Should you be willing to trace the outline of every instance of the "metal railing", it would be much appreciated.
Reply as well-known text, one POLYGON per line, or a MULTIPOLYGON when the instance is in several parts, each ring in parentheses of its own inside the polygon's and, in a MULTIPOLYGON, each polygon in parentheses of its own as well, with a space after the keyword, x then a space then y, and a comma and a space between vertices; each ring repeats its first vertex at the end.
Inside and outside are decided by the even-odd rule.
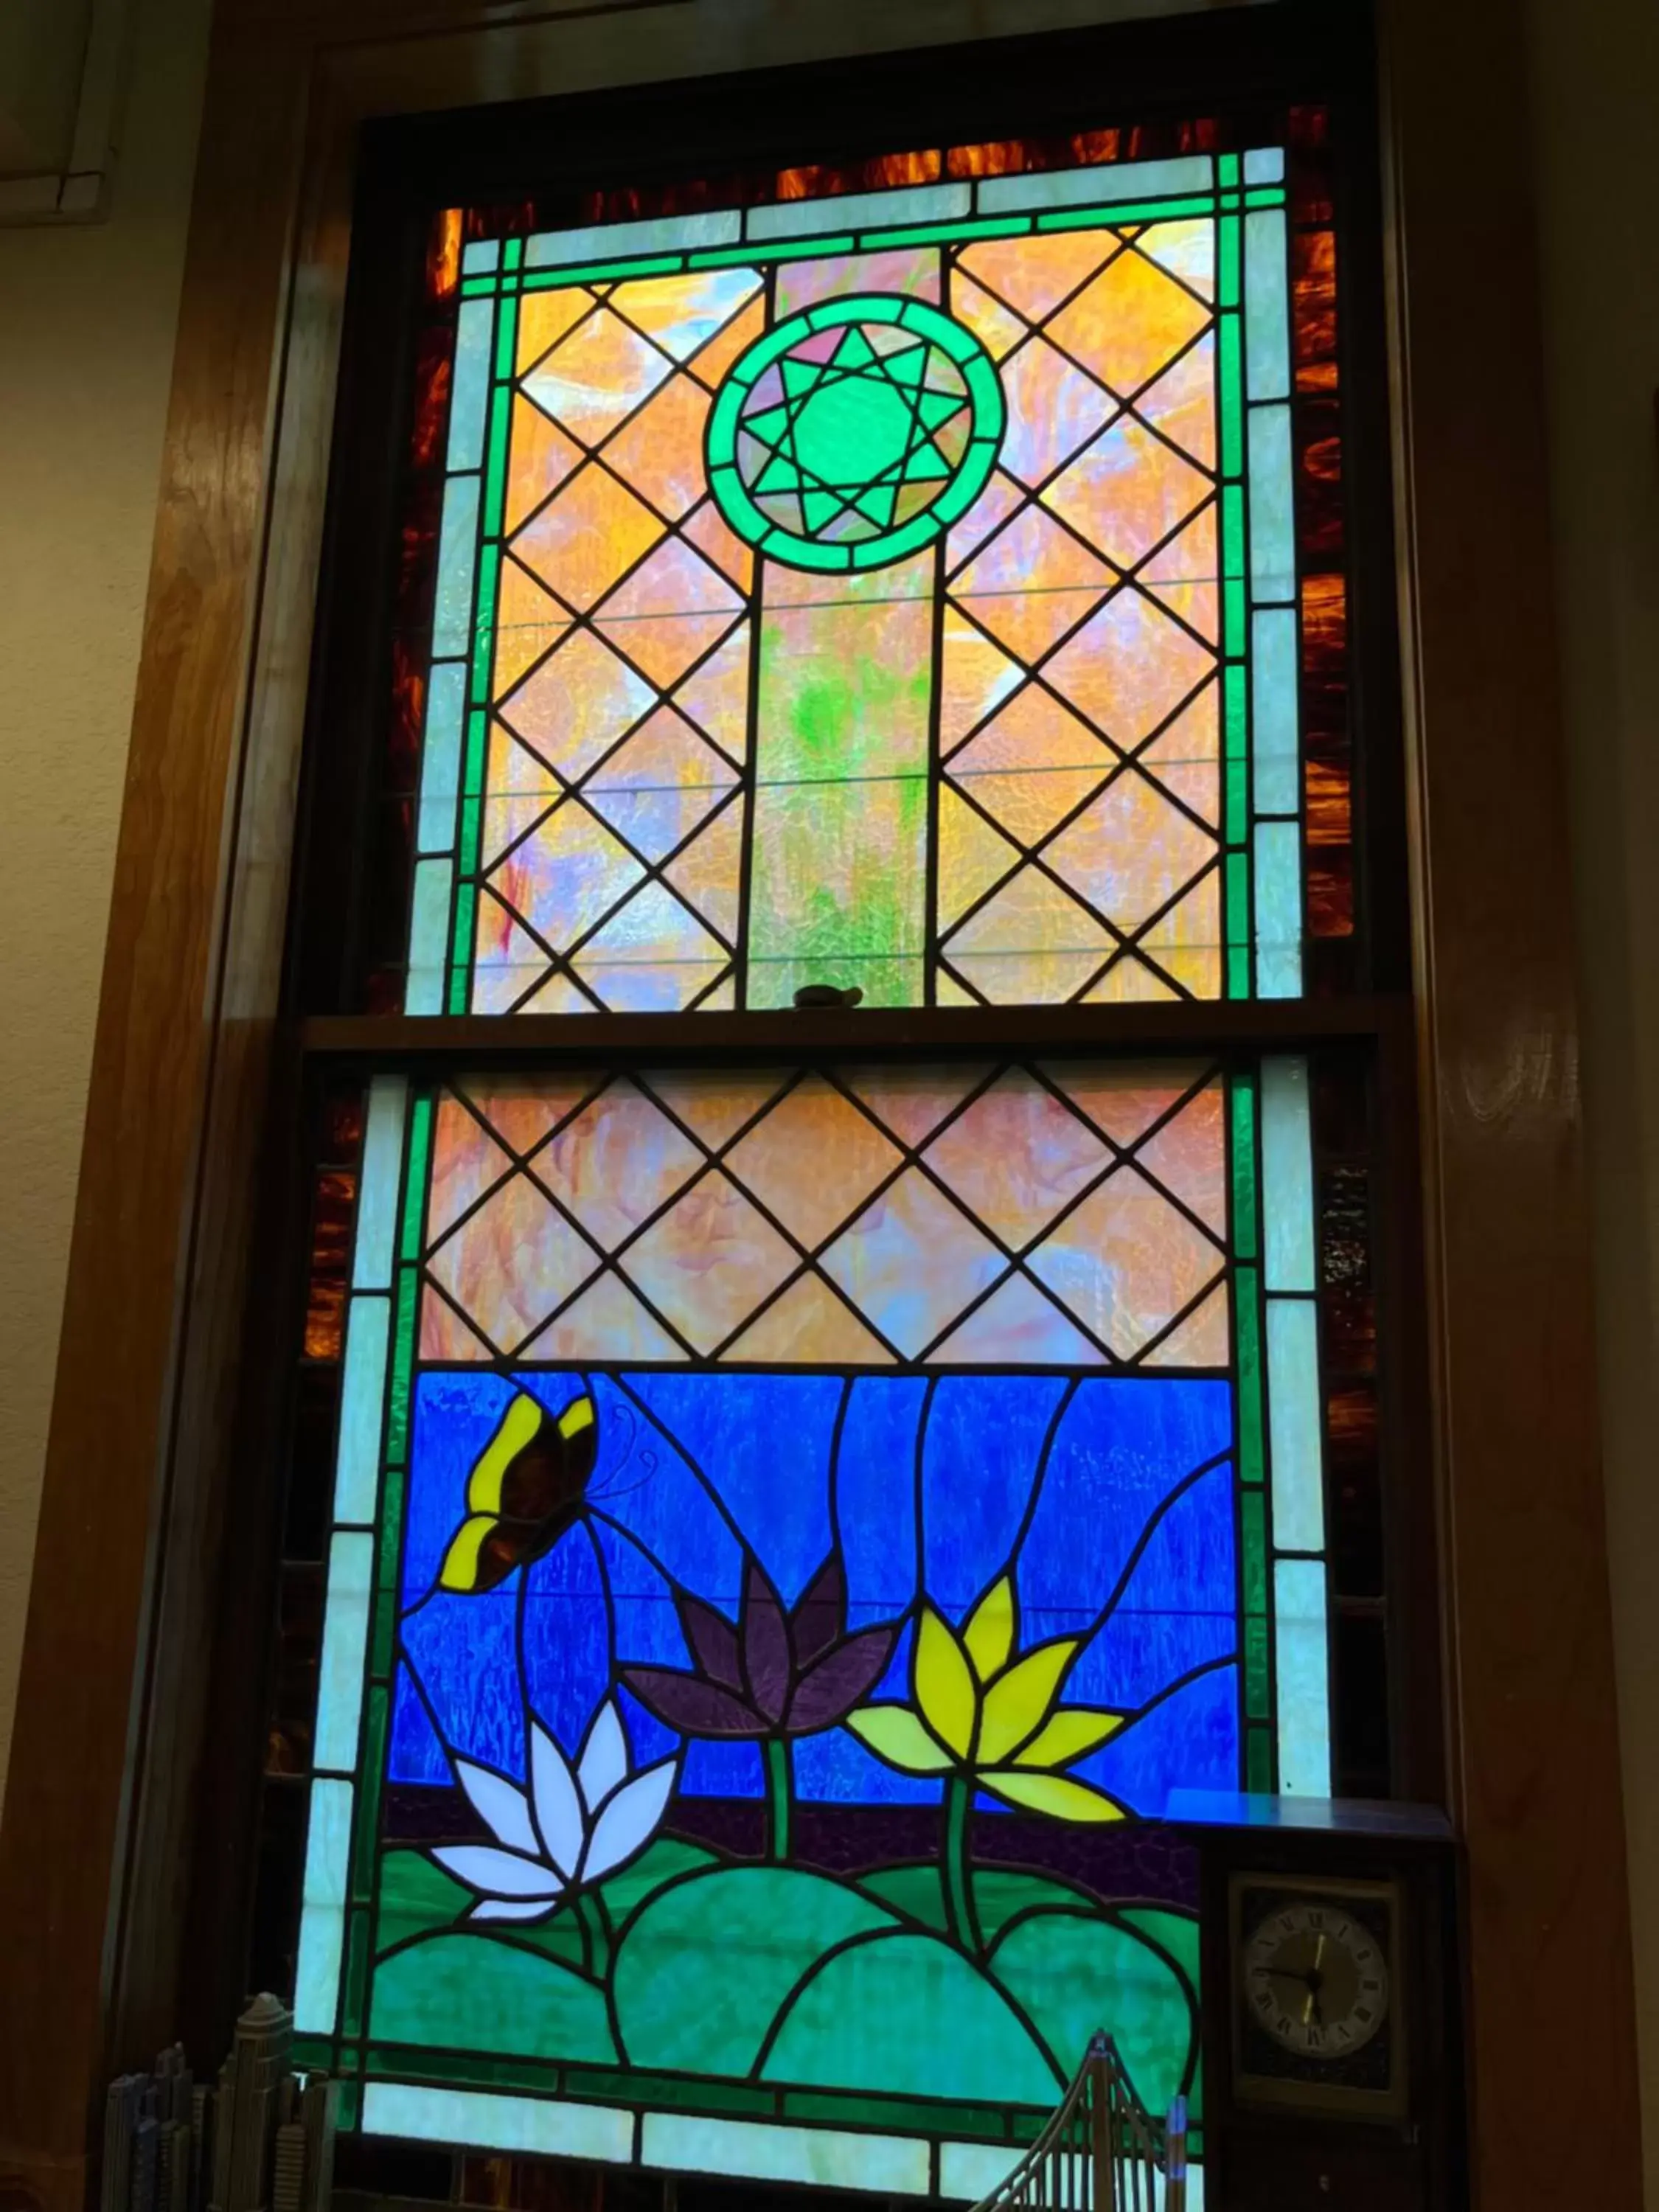
POLYGON ((981 2201, 972 2212, 1186 2212, 1186 2100, 1177 2097, 1163 2127, 1153 2122, 1139 2101, 1110 2038, 1103 2032, 1096 2033, 1061 2104, 1029 2151, 1000 2185, 981 2201))

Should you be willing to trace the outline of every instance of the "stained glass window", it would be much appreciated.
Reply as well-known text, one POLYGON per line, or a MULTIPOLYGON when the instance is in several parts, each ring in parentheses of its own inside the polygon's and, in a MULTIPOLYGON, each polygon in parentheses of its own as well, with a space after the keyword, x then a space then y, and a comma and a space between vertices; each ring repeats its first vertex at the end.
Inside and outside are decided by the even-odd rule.
POLYGON ((1195 1856, 1146 1826, 1180 1789, 1330 1788, 1316 1209, 1307 1060, 1258 1060, 693 1067, 375 1079, 319 1187, 320 1237, 307 1350, 338 1397, 315 1717, 286 1739, 311 1779, 295 2008, 309 2057, 347 2075, 346 2120, 370 2130, 653 2166, 972 2197, 1006 2168, 1055 2101, 1103 2007, 1146 2104, 1198 2093, 1195 1856))
POLYGON ((1317 977, 1317 945, 1352 935, 1334 248, 1316 159, 1323 118, 1297 111, 1283 143, 1218 153, 1201 125, 1169 157, 1126 161, 1115 131, 1053 149, 963 146, 866 165, 884 185, 795 171, 726 206, 716 186, 685 195, 696 209, 551 228, 457 215, 437 271, 419 446, 429 620, 400 647, 400 714, 417 767, 407 938, 395 985, 409 1013, 772 1008, 823 983, 894 1006, 1297 997, 1317 977))
MULTIPOLYGON (((425 283, 347 421, 410 411, 386 475, 392 713, 382 777, 313 760, 349 899, 331 906, 313 853, 301 930, 349 940, 303 989, 320 1119, 266 1783, 258 1971, 295 1995, 302 2060, 339 2076, 349 2153, 386 2194, 374 2137, 465 2150, 434 2185, 460 2201, 542 2202, 478 2160, 586 2160, 634 2193, 639 2170, 973 2200, 1008 2172, 1103 2024, 1149 2113, 1188 2097, 1203 2160, 1197 1808, 1389 1788, 1377 1326, 1370 1265, 1378 1033, 1352 991, 1379 969, 1355 880, 1338 264, 1326 112, 1262 99, 1231 114, 762 169, 555 165, 508 206, 473 199, 455 159, 362 250, 427 235, 425 283), (826 984, 867 1011, 779 1013, 826 984), (519 1029, 426 1017, 587 1016, 519 1029)), ((355 672, 315 719, 347 728, 385 647, 333 593, 355 672)))

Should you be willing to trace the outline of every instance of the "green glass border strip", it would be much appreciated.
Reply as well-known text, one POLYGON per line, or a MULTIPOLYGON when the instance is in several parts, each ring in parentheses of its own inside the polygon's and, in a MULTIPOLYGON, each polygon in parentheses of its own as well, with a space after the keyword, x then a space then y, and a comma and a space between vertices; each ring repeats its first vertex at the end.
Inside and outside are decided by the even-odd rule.
POLYGON ((480 534, 471 613, 470 711, 467 720, 454 854, 454 874, 443 1009, 452 1014, 466 1012, 470 1002, 488 710, 495 638, 495 599, 500 572, 517 342, 523 240, 507 240, 497 284, 502 299, 496 323, 485 443, 480 534))
POLYGON ((1272 1583, 1262 1306, 1259 1075, 1255 1070, 1234 1072, 1228 1078, 1229 1175, 1231 1182, 1236 1424, 1237 1441, 1238 1615, 1242 1640, 1239 1706, 1245 1787, 1253 1791, 1272 1790, 1273 1780, 1272 1583))
MULTIPOLYGON (((1243 263, 1241 218, 1224 212, 1217 219, 1217 376, 1219 424, 1220 546, 1223 674, 1224 840, 1225 849, 1222 872, 1224 995, 1231 1000, 1249 999, 1252 990, 1252 915, 1249 848, 1250 759, 1249 681, 1249 653, 1246 586, 1249 558, 1242 288, 1243 263)), ((1226 155, 1218 164, 1224 185, 1230 163, 1236 171, 1237 156, 1226 155)))

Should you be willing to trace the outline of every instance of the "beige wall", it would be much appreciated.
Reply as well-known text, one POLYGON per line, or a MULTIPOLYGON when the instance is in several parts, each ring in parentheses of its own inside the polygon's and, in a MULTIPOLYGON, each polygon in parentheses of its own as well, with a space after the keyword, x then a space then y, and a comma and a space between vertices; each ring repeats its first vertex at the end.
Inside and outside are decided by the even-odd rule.
POLYGON ((205 51, 208 0, 139 0, 135 72, 110 220, 100 226, 0 229, 0 1131, 3 1131, 6 1200, 0 1218, 0 1788, 9 1739, 37 1506, 153 523, 205 51))
POLYGON ((1551 405, 1553 538, 1561 623, 1584 1038, 1609 1547, 1631 1875, 1650 2212, 1659 2212, 1659 13, 1650 0, 1529 0, 1551 405))
MULTIPOLYGON (((0 1787, 3 1782, 143 594, 192 155, 209 0, 140 0, 138 69, 111 223, 88 229, 0 233, 0 1127, 5 1131, 8 1201, 0 1242, 0 1787)), ((1650 2159, 1650 2208, 1659 2212, 1659 1480, 1655 1480, 1659 1243, 1659 472, 1652 392, 1659 377, 1658 15, 1649 0, 1531 0, 1555 471, 1555 546, 1563 615, 1587 1047, 1610 1530, 1650 2159)))

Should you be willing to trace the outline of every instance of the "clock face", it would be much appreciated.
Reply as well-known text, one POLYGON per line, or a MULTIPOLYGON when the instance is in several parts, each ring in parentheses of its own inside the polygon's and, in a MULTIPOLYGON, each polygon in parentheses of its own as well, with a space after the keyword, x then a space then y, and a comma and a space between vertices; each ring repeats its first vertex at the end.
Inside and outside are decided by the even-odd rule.
POLYGON ((1310 2061, 1346 2061, 1370 2041, 1388 2017, 1390 1990, 1387 1962, 1376 1940, 1337 1896, 1285 1899, 1257 1923, 1243 1947, 1243 1996, 1249 2014, 1273 2042, 1310 2061))

